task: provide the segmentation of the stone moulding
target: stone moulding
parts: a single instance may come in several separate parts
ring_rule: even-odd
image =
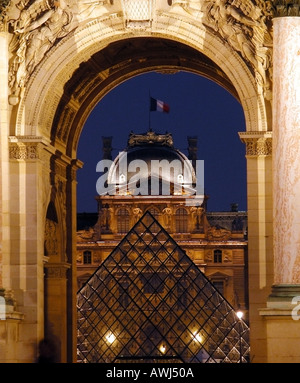
[[[239,132],[239,136],[242,142],[246,144],[246,155],[249,156],[258,156],[263,155],[265,156],[272,155],[272,132],[268,131],[269,132]]]
[[[10,160],[34,160],[41,159],[41,152],[42,146],[48,146],[48,144],[42,137],[36,136],[21,136],[23,137],[15,136],[11,136],[9,139],[9,156]]]

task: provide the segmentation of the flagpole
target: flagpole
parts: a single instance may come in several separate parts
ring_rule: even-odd
[[[150,121],[151,107],[151,101],[150,88],[149,90],[149,96],[148,103],[149,101],[148,107],[149,119],[148,124],[149,122],[148,131],[150,131],[151,125]]]

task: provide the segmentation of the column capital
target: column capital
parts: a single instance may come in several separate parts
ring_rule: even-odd
[[[9,156],[10,160],[36,160],[42,158],[42,153],[41,149],[49,146],[49,142],[42,137],[38,136],[9,136]]]
[[[70,269],[71,265],[68,263],[48,263],[46,264],[45,265],[46,273],[46,277],[48,278],[65,279],[66,277],[67,270]]]
[[[242,142],[246,144],[246,156],[258,156],[263,155],[265,156],[272,155],[272,131],[252,131],[250,132],[239,132],[239,136]]]
[[[298,0],[273,0],[274,13],[274,17],[283,17],[290,16],[299,17],[300,15],[300,5]]]

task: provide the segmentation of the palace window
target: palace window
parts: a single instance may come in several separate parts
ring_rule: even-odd
[[[214,250],[214,263],[222,263],[222,250]]]
[[[86,264],[91,264],[92,262],[92,256],[91,251],[84,251],[83,254],[83,263]]]
[[[125,208],[120,208],[117,214],[117,229],[119,233],[127,233],[129,230],[129,213],[127,209]]]
[[[177,233],[184,233],[188,232],[188,215],[187,211],[183,208],[180,208],[176,210],[175,218],[176,230]]]

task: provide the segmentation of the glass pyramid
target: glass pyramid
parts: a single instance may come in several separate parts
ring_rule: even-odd
[[[77,354],[79,363],[148,362],[229,363],[247,362],[249,357],[249,327],[238,318],[233,308],[218,291],[214,286],[150,213],[146,212],[78,292],[77,297],[78,321],[78,339]]]

